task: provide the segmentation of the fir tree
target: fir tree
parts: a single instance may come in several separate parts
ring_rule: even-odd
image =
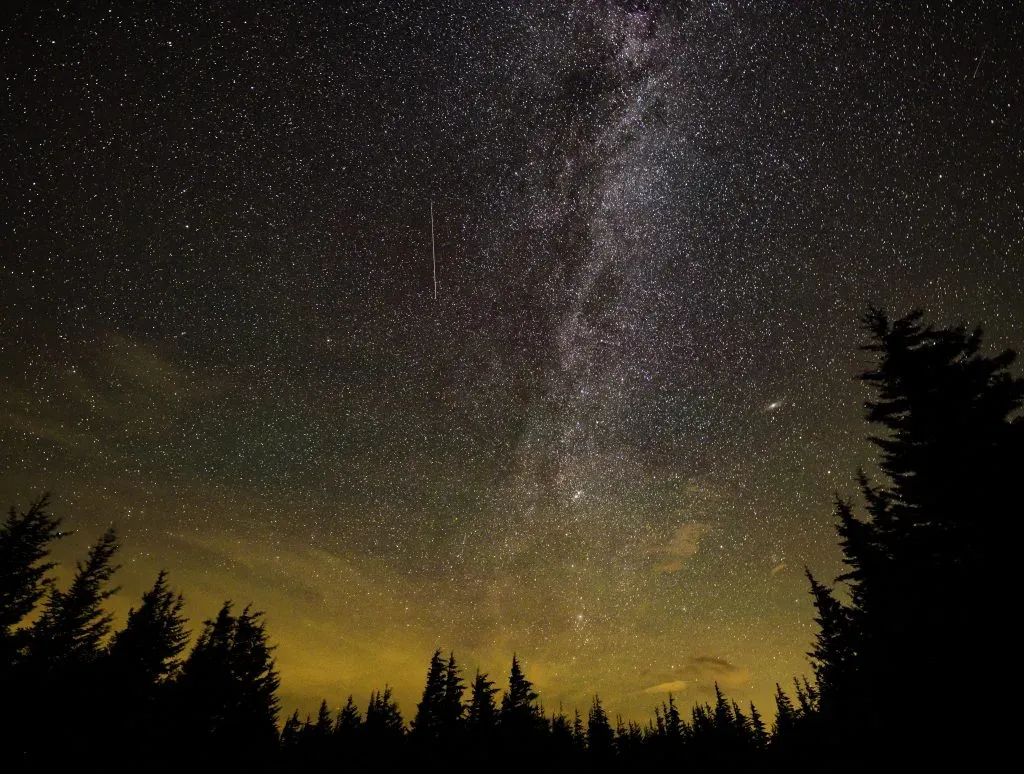
[[[151,589],[144,593],[140,607],[129,611],[125,628],[115,633],[108,650],[107,659],[115,679],[128,691],[134,695],[148,693],[152,687],[167,681],[175,674],[180,665],[178,659],[186,646],[188,634],[185,630],[186,620],[182,613],[184,601],[169,588],[166,581],[166,571],[161,571]]]
[[[362,717],[354,702],[352,694],[350,694],[347,699],[346,703],[339,712],[337,718],[334,730],[335,735],[341,739],[349,739],[354,737],[362,723]]]
[[[765,723],[755,705],[751,701],[750,708],[750,725],[754,747],[759,750],[766,748],[768,743],[768,734]]]
[[[417,707],[417,712],[412,724],[412,732],[415,737],[421,739],[435,739],[439,734],[443,724],[446,680],[445,669],[445,663],[441,656],[441,650],[437,649],[431,657],[422,698]]]
[[[535,726],[538,715],[536,704],[538,694],[534,691],[532,683],[525,677],[516,656],[514,654],[510,674],[509,687],[503,696],[501,706],[501,722],[505,726],[523,731]]]
[[[383,747],[400,743],[405,733],[404,722],[398,706],[392,697],[392,689],[386,685],[383,691],[374,692],[371,696],[363,726],[363,730],[370,743],[370,747],[378,746]]]
[[[493,682],[489,680],[487,674],[477,670],[471,688],[471,696],[467,719],[469,726],[474,729],[491,729],[496,725],[497,715],[497,709],[494,696],[498,691]]]
[[[664,708],[664,731],[667,738],[673,746],[677,746],[683,739],[683,725],[677,708],[675,704],[673,695],[669,692],[668,701]]]
[[[607,715],[601,703],[599,696],[595,695],[588,715],[587,734],[587,748],[591,756],[599,761],[606,762],[609,756],[614,753],[614,734]]]
[[[575,746],[577,750],[581,751],[586,748],[586,734],[582,717],[578,708],[574,708],[574,717],[572,729],[572,735]]]
[[[303,726],[297,708],[290,717],[286,720],[281,733],[281,746],[286,751],[290,751],[298,746]]]
[[[453,653],[451,653],[445,669],[444,686],[444,695],[440,710],[441,723],[448,733],[452,733],[462,720],[465,710],[463,699],[465,688]]]
[[[894,684],[925,705],[997,702],[997,694],[946,685],[934,677],[972,649],[977,632],[985,629],[994,591],[1001,589],[997,568],[1006,565],[1000,526],[1006,514],[1020,511],[1017,478],[1024,465],[1024,381],[1008,373],[1016,355],[1009,350],[990,357],[981,353],[981,334],[960,328],[936,329],[924,325],[919,311],[892,322],[874,309],[863,320],[872,340],[865,348],[876,357],[876,365],[860,377],[875,391],[865,416],[878,430],[870,439],[879,450],[880,485],[860,476],[867,518],[858,518],[849,502],[837,504],[838,530],[847,570],[840,579],[849,583],[850,605],[838,604],[828,589],[811,580],[821,630],[811,654],[819,686],[822,718],[830,725],[828,736],[850,750],[869,756],[871,747],[938,749],[955,742],[924,717],[898,715],[897,707],[876,700]],[[961,739],[981,732],[981,720],[970,718]]]
[[[772,729],[772,739],[773,745],[779,741],[789,742],[796,729],[799,716],[789,696],[782,689],[777,682],[775,695],[776,715]]]
[[[35,608],[46,592],[46,576],[56,563],[43,560],[49,555],[51,543],[64,535],[60,530],[61,520],[48,511],[49,497],[45,494],[30,505],[26,512],[19,512],[12,506],[5,521],[0,527],[0,671],[12,656],[14,645],[13,631]]]
[[[184,664],[177,684],[183,734],[195,740],[197,751],[219,759],[231,753],[253,760],[260,760],[277,739],[276,719],[279,707],[276,696],[279,681],[261,614],[248,607],[237,617],[232,614],[231,602],[225,602],[214,620],[208,620],[193,649]]]
[[[117,539],[113,529],[108,529],[89,550],[86,560],[78,563],[76,572],[67,591],[52,588],[41,616],[31,629],[29,644],[32,660],[50,670],[60,669],[65,665],[76,665],[94,661],[99,656],[104,638],[109,632],[113,616],[103,608],[103,603],[118,590],[108,585],[118,567],[111,562],[118,549]]]

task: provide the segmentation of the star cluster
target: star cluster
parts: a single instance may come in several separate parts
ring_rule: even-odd
[[[288,706],[365,695],[389,680],[410,711],[432,649],[454,649],[466,665],[501,675],[515,650],[549,706],[585,704],[599,691],[612,712],[640,718],[671,689],[684,702],[704,699],[715,680],[737,698],[767,704],[775,683],[803,673],[814,623],[802,567],[829,579],[840,572],[831,505],[835,493],[853,495],[856,466],[871,463],[862,422],[858,317],[870,303],[897,312],[920,306],[934,319],[984,325],[994,345],[1024,347],[1024,253],[1021,19],[1007,4],[528,2],[237,3],[25,4],[4,27],[0,373],[1,493],[19,503],[48,488],[76,534],[59,549],[67,560],[113,521],[124,542],[120,613],[166,567],[198,622],[228,597],[266,609]],[[432,284],[430,207],[434,206],[438,295]]]

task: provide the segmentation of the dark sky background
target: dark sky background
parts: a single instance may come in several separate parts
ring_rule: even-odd
[[[993,347],[1024,347],[1023,23],[1014,3],[546,2],[214,3],[24,3],[3,12],[0,185],[0,496],[20,505],[47,489],[75,532],[57,551],[68,562],[113,521],[123,538],[119,616],[164,567],[186,598],[195,629],[227,597],[265,610],[278,655],[285,708],[364,697],[388,680],[410,715],[435,646],[504,680],[514,650],[550,708],[584,706],[600,691],[611,714],[642,718],[671,690],[684,705],[706,698],[715,679],[736,699],[767,705],[775,683],[809,671],[804,655],[814,631],[803,566],[830,580],[840,571],[831,504],[835,493],[855,496],[854,470],[871,462],[863,424],[859,316],[870,303],[899,313],[921,306],[935,322],[983,325]],[[432,282],[430,204],[436,217],[437,297]]]

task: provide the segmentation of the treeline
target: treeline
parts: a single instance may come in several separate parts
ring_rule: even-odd
[[[279,730],[278,678],[261,613],[225,604],[189,650],[182,598],[171,590],[163,572],[116,633],[103,603],[113,594],[117,540],[110,530],[89,551],[64,591],[51,582],[50,545],[63,534],[45,496],[22,513],[13,508],[0,530],[0,762],[6,770],[72,765],[172,771],[183,767],[261,770],[452,768],[598,770],[713,764],[718,769],[850,770],[902,760],[921,765],[970,757],[979,763],[999,745],[994,732],[1009,724],[998,682],[963,675],[991,648],[996,605],[1008,600],[1002,577],[1008,565],[1007,531],[1023,509],[1018,478],[1024,470],[1024,381],[1008,372],[1015,354],[982,355],[980,332],[924,326],[918,312],[892,322],[875,310],[864,318],[876,364],[860,377],[875,390],[865,416],[877,429],[879,481],[859,476],[866,514],[858,517],[852,504],[837,499],[838,531],[846,568],[841,595],[807,571],[819,629],[809,655],[815,679],[794,681],[792,696],[778,687],[771,729],[753,704],[742,708],[715,687],[715,701],[681,713],[671,694],[646,724],[610,720],[597,695],[584,713],[546,712],[515,656],[504,692],[479,671],[469,681],[454,657],[433,653],[421,701],[408,725],[386,685],[361,711],[352,697],[334,714],[324,700],[316,717],[290,716]]]
[[[744,711],[717,688],[715,705],[697,705],[683,718],[671,693],[647,724],[611,722],[597,695],[585,713],[546,712],[515,655],[503,693],[487,675],[477,671],[468,685],[453,653],[446,660],[438,650],[430,660],[425,689],[409,725],[387,686],[371,695],[363,713],[352,696],[335,715],[324,699],[315,718],[290,715],[279,732],[278,676],[261,614],[247,607],[236,615],[229,601],[204,627],[189,652],[183,598],[171,589],[162,571],[118,632],[102,603],[118,590],[113,584],[118,546],[113,530],[106,531],[79,564],[67,589],[60,589],[48,576],[50,544],[64,535],[44,496],[22,513],[12,508],[0,531],[0,736],[5,770],[66,765],[137,767],[166,772],[186,766],[243,766],[248,769],[299,770],[361,765],[397,769],[415,764],[484,766],[501,769],[504,761],[530,759],[534,767],[586,768],[664,763],[680,760],[750,762],[763,755],[788,728],[813,709],[817,691],[808,683],[796,684],[797,706],[779,689],[777,721],[771,734],[753,703]]]

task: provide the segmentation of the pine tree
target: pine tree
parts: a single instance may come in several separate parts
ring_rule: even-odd
[[[463,699],[465,688],[453,653],[451,653],[445,669],[444,694],[441,708],[441,723],[449,735],[454,732],[462,720],[465,710]]]
[[[404,736],[405,731],[403,719],[397,703],[392,699],[392,689],[386,685],[383,691],[374,692],[371,696],[363,726],[364,732],[373,743],[383,745],[394,744],[401,741]]]
[[[831,589],[817,581],[807,569],[806,575],[810,584],[813,601],[817,613],[815,620],[819,628],[815,638],[814,647],[808,654],[810,658],[819,690],[824,694],[824,703],[827,707],[847,695],[856,678],[856,635],[852,628],[851,610],[835,599]]]
[[[51,542],[64,536],[60,529],[61,520],[48,511],[49,497],[45,494],[30,505],[26,512],[19,512],[12,506],[5,521],[0,527],[0,678],[4,666],[12,659],[15,646],[13,631],[35,608],[47,591],[46,576],[56,563],[44,560],[49,554]]]
[[[672,746],[677,746],[683,740],[683,725],[677,708],[675,704],[673,694],[669,693],[668,698],[668,702],[664,709],[664,730],[667,738]]]
[[[750,708],[750,726],[752,734],[752,738],[755,749],[762,750],[766,748],[768,743],[768,735],[765,723],[755,705],[751,701]]]
[[[863,320],[872,340],[865,348],[877,358],[876,365],[860,377],[874,390],[874,398],[866,403],[866,419],[879,429],[870,439],[878,449],[882,483],[874,484],[862,472],[860,480],[868,518],[858,518],[849,502],[837,503],[838,530],[847,570],[840,579],[850,584],[850,605],[840,605],[828,589],[811,580],[821,630],[811,654],[819,685],[821,710],[832,738],[843,738],[846,752],[870,755],[869,745],[938,749],[954,742],[926,717],[897,715],[897,706],[875,700],[894,685],[926,706],[998,702],[995,692],[979,696],[975,687],[952,687],[934,678],[972,649],[976,632],[984,630],[1001,587],[997,569],[1006,565],[1001,525],[1008,514],[1020,511],[1017,478],[1024,467],[1024,381],[1008,373],[1015,356],[1011,350],[992,356],[981,355],[981,334],[960,328],[936,329],[924,325],[919,311],[892,322],[874,309]],[[978,727],[957,736],[968,740]]]
[[[534,690],[532,684],[524,675],[516,656],[514,654],[510,674],[509,687],[503,696],[501,706],[501,724],[522,730],[530,728],[535,725],[538,716],[536,702],[538,695]]]
[[[471,696],[467,720],[470,727],[476,729],[482,728],[491,729],[496,725],[497,715],[497,709],[494,696],[498,691],[493,682],[489,680],[487,674],[477,670],[471,688]]]
[[[225,602],[215,619],[206,621],[203,630],[183,667],[177,685],[183,736],[194,739],[200,748],[196,751],[220,759],[229,754],[259,761],[277,741],[276,721],[279,707],[276,695],[279,681],[261,614],[247,607],[237,617],[232,614],[231,602]]]
[[[300,737],[303,724],[296,709],[292,715],[286,720],[281,733],[281,746],[286,751],[294,750],[299,744]]]
[[[103,609],[103,603],[118,590],[107,585],[119,567],[111,562],[118,549],[115,532],[111,527],[89,550],[86,560],[78,563],[76,572],[67,592],[52,587],[41,616],[31,629],[29,647],[32,660],[50,671],[94,661],[101,654],[101,646],[110,629],[113,616]]]
[[[186,646],[188,634],[185,630],[186,620],[182,613],[184,602],[181,595],[177,595],[167,586],[167,573],[161,570],[152,588],[143,594],[141,607],[129,611],[126,626],[115,634],[108,649],[107,661],[116,680],[135,697],[151,693],[151,688],[170,679],[180,666],[178,658]]]
[[[313,726],[314,735],[318,738],[325,739],[331,735],[334,725],[328,704],[326,699],[322,699],[318,709],[317,718]]]
[[[560,704],[558,713],[552,713],[550,724],[552,740],[552,744],[557,756],[564,758],[573,751],[573,732],[572,727]]]
[[[714,688],[716,700],[713,713],[714,725],[719,732],[725,732],[733,728],[735,721],[731,707],[716,681],[714,684]]]
[[[441,650],[437,649],[432,656],[428,669],[426,683],[421,701],[417,706],[417,712],[412,724],[412,734],[419,739],[436,739],[440,732],[443,724],[446,680],[445,669],[445,663],[441,656]]]
[[[577,750],[582,751],[586,748],[586,734],[581,714],[578,708],[574,708],[574,717],[572,729],[572,735],[575,746]]]
[[[341,739],[350,739],[357,733],[362,723],[362,717],[354,702],[352,694],[350,694],[347,699],[346,703],[342,708],[338,714],[334,730],[335,735]]]
[[[171,712],[171,682],[180,669],[180,656],[187,643],[186,621],[182,613],[184,600],[168,588],[165,572],[161,571],[151,589],[144,593],[140,607],[130,609],[125,627],[115,633],[100,663],[103,689],[96,701],[107,716],[122,716],[118,726],[121,741],[116,747],[116,754],[121,756],[118,766],[124,767],[148,750],[156,749],[168,741],[164,739]]]
[[[614,754],[614,734],[607,715],[600,701],[599,696],[595,695],[588,715],[587,736],[587,745],[588,751],[592,757],[603,762],[607,761],[610,755]]]
[[[772,729],[772,741],[773,745],[779,742],[789,743],[796,730],[799,716],[790,698],[781,688],[777,682],[775,695],[776,715]]]

